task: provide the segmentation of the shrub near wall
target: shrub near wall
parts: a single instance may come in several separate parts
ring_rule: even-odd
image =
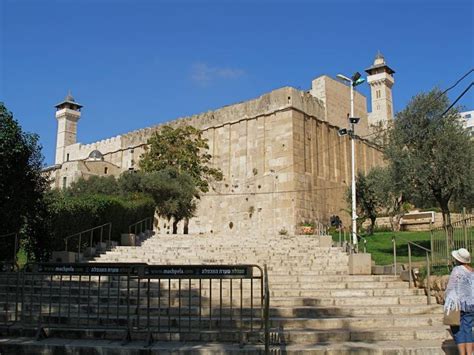
[[[50,207],[49,225],[50,231],[50,251],[59,250],[64,250],[64,237],[110,222],[112,223],[112,230],[111,239],[115,241],[120,241],[120,234],[128,231],[128,226],[142,219],[153,216],[154,212],[154,205],[151,199],[144,197],[131,199],[124,197],[97,195],[93,195],[74,197],[63,195],[59,195],[51,202]],[[69,250],[77,250],[78,238],[72,238],[69,243]],[[83,236],[82,245],[88,244],[90,233]],[[94,242],[99,240],[99,232],[94,233]],[[107,231],[104,231],[104,241],[108,236]]]

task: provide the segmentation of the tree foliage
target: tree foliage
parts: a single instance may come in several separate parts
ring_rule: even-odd
[[[369,235],[373,234],[376,219],[381,209],[381,205],[380,186],[377,185],[378,180],[376,171],[372,170],[366,175],[359,171],[356,177],[356,204],[359,227],[366,219],[370,219],[371,223],[368,230]],[[351,207],[352,204],[352,191],[350,186],[346,194],[346,200]]]
[[[209,182],[213,180],[222,180],[222,172],[218,169],[214,168],[210,166],[212,156],[208,152],[209,147],[206,139],[203,138],[201,131],[191,126],[185,126],[174,128],[165,125],[160,131],[155,133],[149,140],[146,152],[142,156],[140,163],[142,170],[146,172],[157,172],[168,168],[172,168],[179,174],[185,173],[191,177],[200,192],[209,192]]]
[[[71,196],[78,196],[99,194],[106,195],[120,195],[121,193],[116,177],[112,176],[97,176],[93,175],[85,179],[83,177],[71,183],[70,187],[65,190],[65,193]],[[124,190],[124,194],[126,193]]]
[[[194,181],[191,176],[185,173],[178,173],[174,168],[167,168],[159,171],[143,174],[141,186],[143,191],[151,196],[155,202],[157,209],[159,215],[165,217],[169,220],[173,219],[173,233],[176,233],[177,225],[179,221],[190,218],[194,215],[196,208],[196,199],[198,192]]]
[[[69,188],[64,191],[65,195],[73,197],[95,196],[99,195],[125,197],[131,199],[139,197],[148,197],[153,200],[157,211],[159,215],[169,220],[173,218],[174,227],[175,233],[178,221],[191,218],[196,210],[196,200],[199,196],[194,180],[185,172],[180,173],[174,168],[169,167],[158,171],[150,172],[124,172],[117,178],[110,176],[92,176],[87,179],[82,178],[72,184]]]
[[[0,227],[0,235],[12,232],[20,232],[30,240],[40,245],[41,231],[41,216],[45,209],[44,193],[48,186],[48,181],[41,173],[43,159],[37,135],[24,132],[3,103],[0,103]],[[12,254],[11,240],[4,240],[0,257],[5,257],[4,253]]]
[[[472,178],[474,151],[473,142],[460,124],[458,112],[454,109],[443,115],[450,104],[447,95],[442,93],[437,88],[427,93],[422,93],[414,97],[404,109],[396,115],[393,127],[389,134],[389,142],[385,149],[385,155],[390,164],[394,182],[398,184],[408,198],[415,199],[435,199],[442,211],[445,224],[450,225],[450,200],[455,196],[469,189]]]
[[[149,198],[144,197],[136,198],[130,198],[130,196],[119,196],[96,194],[72,195],[55,190],[47,194],[49,200],[48,207],[48,218],[45,220],[48,238],[46,251],[63,250],[65,246],[64,237],[107,223],[112,222],[111,239],[115,241],[120,241],[120,234],[128,231],[129,225],[148,217],[152,217],[154,213],[154,202]],[[69,251],[77,251],[78,243],[78,238],[72,238],[68,244]],[[88,232],[82,239],[82,248],[89,245],[91,236]],[[94,244],[100,240],[100,230],[96,230],[92,235]],[[109,230],[105,229],[102,236],[103,242],[107,240]]]

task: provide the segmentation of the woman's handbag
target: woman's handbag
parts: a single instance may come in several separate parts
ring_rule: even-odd
[[[443,323],[444,325],[455,326],[459,326],[460,324],[460,310],[450,310],[448,315],[446,309],[444,312]]]

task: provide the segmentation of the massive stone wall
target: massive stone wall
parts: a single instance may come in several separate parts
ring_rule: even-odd
[[[171,126],[190,125],[202,130],[204,137],[208,139],[213,165],[221,169],[224,177],[222,182],[214,182],[209,193],[201,197],[196,217],[189,222],[189,233],[201,233],[230,234],[248,232],[260,235],[286,230],[292,234],[301,221],[317,219],[325,224],[332,214],[338,214],[347,222],[349,217],[342,212],[346,205],[343,198],[345,191],[350,183],[350,144],[348,139],[337,135],[338,126],[331,123],[328,119],[341,115],[347,110],[347,105],[339,107],[332,98],[319,99],[313,94],[288,87],[284,87],[252,100],[197,115],[182,118],[166,123]],[[115,174],[136,167],[149,137],[163,125],[157,125],[91,144],[84,145],[77,143],[66,148],[72,161],[86,159],[93,149],[103,152],[105,161],[117,167],[109,172]],[[357,141],[357,166],[365,171],[382,162],[380,153],[366,142]],[[165,233],[173,231],[169,221],[161,220],[159,224],[160,230]],[[336,91],[341,84],[343,92],[338,96],[347,96],[343,84],[327,81],[325,87],[334,86],[331,90]],[[357,95],[357,109],[362,111],[366,108]],[[178,229],[180,233],[185,228],[182,222]]]
[[[324,75],[313,80],[312,85],[311,94],[323,102],[325,110],[325,120],[336,126],[344,128],[348,127],[347,115],[350,113],[350,87],[338,81],[333,79],[328,76]],[[354,116],[362,119],[357,126],[357,134],[364,136],[368,135],[370,133],[368,124],[367,101],[365,97],[356,91],[354,91]]]

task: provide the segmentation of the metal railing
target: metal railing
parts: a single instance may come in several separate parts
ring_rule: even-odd
[[[83,249],[88,247],[92,248],[94,245],[94,240],[98,240],[101,245],[103,241],[105,237],[109,246],[111,243],[112,223],[109,222],[77,233],[68,236],[64,238],[65,251],[69,251],[69,247],[71,243],[71,240],[77,239],[77,250],[73,250],[80,254]]]
[[[432,251],[416,243],[412,242],[408,242],[408,249],[409,265],[408,269],[409,273],[409,285],[410,289],[412,287],[413,279],[412,265],[412,261],[411,257],[412,251],[411,247],[412,245],[425,251],[426,255],[426,267],[427,277],[426,275],[427,280],[426,285],[427,283],[427,303],[431,305],[431,292],[429,278],[430,280],[430,257],[429,253]]]
[[[132,233],[136,235],[140,233],[144,232],[147,230],[152,230],[153,228],[153,217],[148,217],[130,225],[128,229],[129,233]]]
[[[7,261],[12,261],[17,264],[17,256],[19,245],[19,236],[17,232],[12,232],[14,233],[3,234],[5,235],[0,235],[0,239],[2,242],[2,247],[5,248],[5,244],[8,244],[8,242],[6,243],[2,241],[6,239],[6,240],[11,239],[13,240],[13,244],[12,259],[10,260],[4,260]]]
[[[430,255],[433,251],[420,245],[412,241],[404,240],[407,244],[408,252],[408,260],[409,288],[412,288],[414,285],[413,275],[412,258],[412,246],[417,248],[425,252],[425,263],[427,283],[427,290],[426,288],[427,296],[427,303],[431,305],[431,288],[429,280],[430,279],[431,271]],[[395,234],[392,238],[393,254],[393,264],[394,276],[397,276],[397,243]]]
[[[0,306],[1,304],[0,312],[0,328],[8,328],[14,325],[19,319],[19,305],[18,301],[21,293],[20,282],[20,274],[17,263],[7,262],[0,263],[2,280],[2,284],[0,288]]]
[[[367,251],[367,241],[366,237],[356,233],[358,240],[358,244],[354,245],[352,238],[352,233],[348,228],[343,227],[338,230],[339,238],[338,245],[343,248],[346,252],[350,254],[359,252],[359,246],[362,242],[363,246],[363,252],[366,253]]]
[[[36,330],[36,338],[39,340],[46,337],[46,330],[90,330],[107,332],[114,331],[119,331],[123,332],[125,340],[130,332],[132,312],[131,308],[132,298],[131,280],[137,275],[139,264],[129,264],[75,263],[71,264],[55,263],[26,264],[21,274],[21,296],[19,301],[21,310],[19,322],[23,328],[32,328]]]
[[[458,221],[452,223],[451,226],[445,227],[431,228],[430,233],[432,256],[432,264],[436,266],[440,266],[444,265],[450,268],[452,262],[451,252],[456,249],[465,248],[471,252],[473,251],[474,243],[474,216],[465,217]]]
[[[51,333],[74,330],[99,332],[104,335],[108,332],[122,332],[124,341],[132,340],[132,334],[147,334],[149,345],[155,340],[187,340],[243,342],[261,339],[262,332],[268,331],[269,298],[268,277],[259,265],[151,265],[136,263],[30,263],[20,271],[14,269],[0,274],[4,292],[0,292],[0,303],[4,305],[0,310],[0,325],[12,329],[34,329],[39,340]]]
[[[270,294],[268,276],[267,266],[265,263],[264,268],[264,338],[265,354],[270,354],[270,319],[269,315],[270,311]]]
[[[176,340],[176,335],[181,340],[189,340],[196,339],[193,333],[197,334],[200,340],[205,340],[209,341],[230,339],[235,342],[245,343],[253,332],[262,330],[264,321],[264,274],[260,266],[254,265],[183,265],[179,266],[161,265],[154,265],[145,267],[137,292],[144,291],[146,304],[137,309],[136,322],[138,331],[147,331],[149,342],[154,341],[155,335],[160,340]],[[153,305],[157,311],[152,315]]]

